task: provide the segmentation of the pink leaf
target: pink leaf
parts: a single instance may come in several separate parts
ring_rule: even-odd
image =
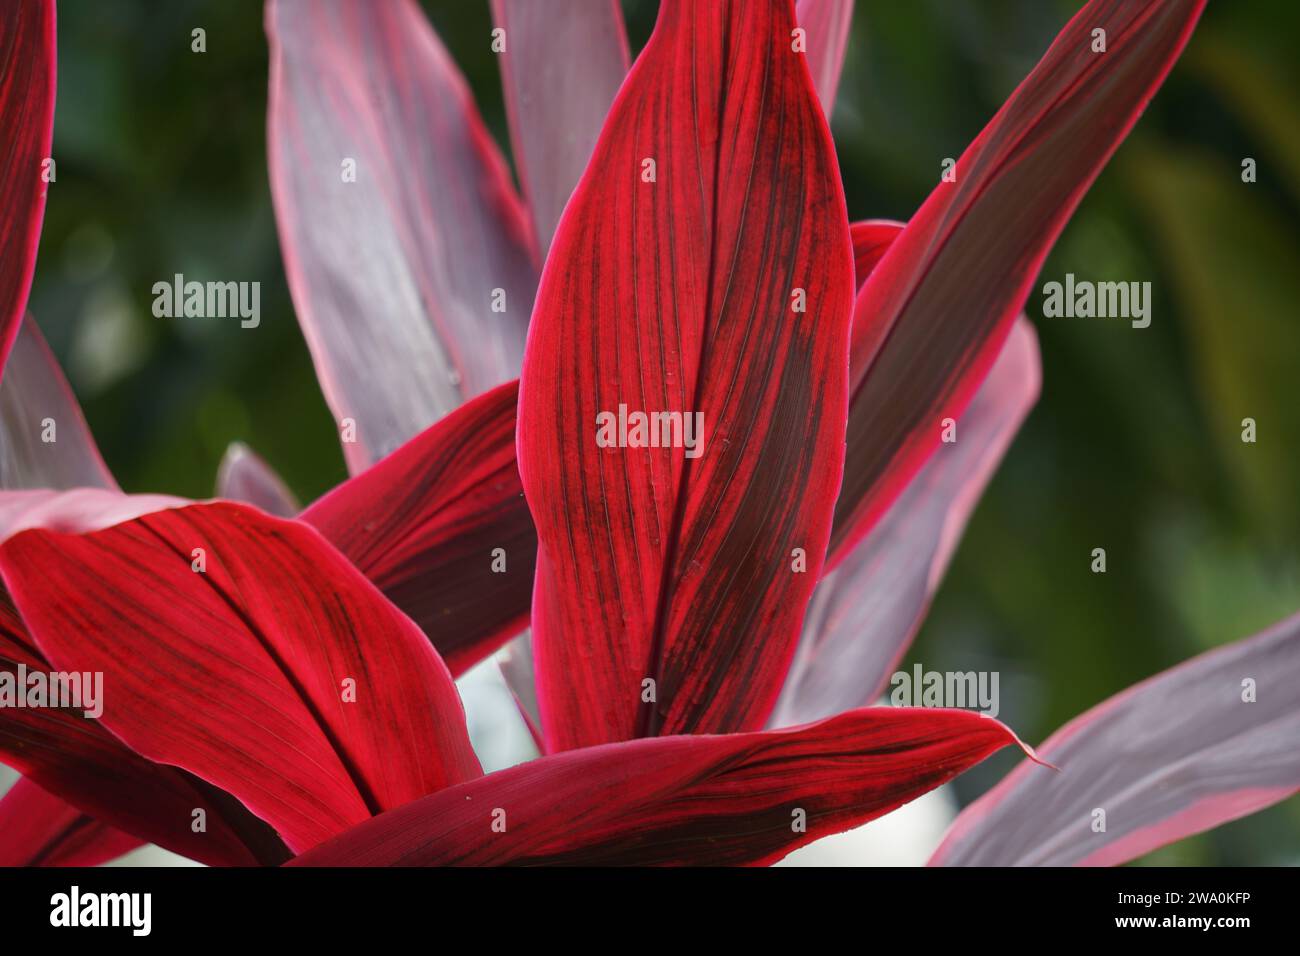
[[[537,243],[544,257],[564,207],[584,171],[609,108],[627,72],[630,59],[619,0],[492,0],[493,21],[504,33],[505,50],[500,55],[503,88],[518,171],[529,205]]]
[[[265,14],[271,52],[268,146],[272,191],[290,289],[328,401],[343,431],[345,459],[354,474],[381,458],[469,398],[517,376],[535,285],[535,256],[526,217],[499,152],[484,127],[461,75],[414,0],[270,0]],[[349,442],[348,419],[356,426]]]
[[[249,503],[272,515],[290,518],[298,513],[299,506],[292,493],[274,470],[245,444],[235,441],[228,448],[219,466],[216,483],[216,493],[218,497]]]
[[[798,0],[796,10],[798,23],[806,32],[808,66],[827,117],[831,115],[843,65],[846,46],[851,29],[854,0]]]
[[[1174,841],[1262,809],[1300,790],[1300,623],[1299,614],[1258,635],[1210,651],[1121,692],[1062,727],[1040,748],[1041,757],[1061,768],[1057,773],[1023,763],[958,817],[930,865],[1119,865]]]
[[[82,486],[117,490],[117,483],[105,465],[75,397],[55,359],[30,315],[25,317],[0,381],[0,487],[6,490],[47,488],[66,489]]]

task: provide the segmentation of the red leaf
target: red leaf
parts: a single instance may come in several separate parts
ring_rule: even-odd
[[[865,220],[850,224],[850,233],[854,254],[856,288],[860,290],[894,241],[898,238],[905,226],[904,223],[887,220]],[[858,315],[859,321],[864,317]]]
[[[847,335],[852,269],[844,200],[829,134],[800,55],[791,51],[792,10],[790,4],[722,4],[666,0],[653,35],[618,95],[586,173],[561,221],[541,285],[521,380],[519,446],[520,472],[541,543],[532,616],[544,733],[552,750],[660,733],[735,731],[761,726],[779,690],[808,597],[820,569],[843,456]],[[696,458],[685,458],[685,448],[596,447],[597,413],[616,414],[621,404],[634,413],[680,413],[682,425],[702,415]],[[641,703],[645,679],[655,680],[657,704]],[[792,312],[795,289],[806,289],[806,313]],[[791,570],[796,547],[806,552],[806,573]]]
[[[350,472],[359,472],[474,395],[517,376],[535,283],[535,258],[526,217],[499,152],[483,125],[462,76],[414,0],[272,0],[265,11],[271,56],[268,144],[272,191],[290,289],[328,401],[338,420],[354,419],[356,440],[343,445]],[[348,181],[347,160],[355,161],[355,181]]]
[[[73,393],[30,314],[24,318],[0,383],[0,489],[15,489],[95,487],[117,490],[118,485],[105,465]],[[54,421],[54,441],[44,441],[47,419]]]
[[[85,718],[83,711],[8,707],[0,709],[0,751],[5,761],[41,787],[90,816],[180,854],[213,865],[245,865],[282,862],[290,853],[275,834],[230,796],[180,770],[159,765],[138,756],[96,720]],[[50,673],[53,668],[36,648],[6,593],[0,588],[0,671],[17,681],[20,664],[30,672]],[[194,810],[203,810],[207,823],[206,833],[194,833]]]
[[[0,150],[0,370],[4,367],[26,309],[37,253],[47,191],[43,165],[52,152],[56,51],[55,6],[52,0],[12,0],[0,6],[0,125],[5,141]]]
[[[298,513],[299,506],[294,496],[279,476],[265,461],[242,442],[233,442],[229,446],[219,465],[216,482],[216,493],[218,497],[252,504],[269,514],[281,517],[292,517]]]
[[[806,30],[807,64],[826,115],[831,115],[843,65],[845,50],[851,27],[854,0],[798,0],[796,10],[798,24]]]
[[[562,211],[587,164],[610,105],[628,70],[628,48],[619,0],[492,0],[493,21],[504,33],[505,48],[500,57],[503,86],[517,168],[529,205],[538,246],[544,258]]]
[[[1210,651],[1123,691],[1063,726],[1040,748],[1043,758],[1060,767],[1058,774],[1024,763],[962,813],[929,863],[933,865],[1120,865],[1171,842],[1257,811],[1300,790],[1300,617],[1296,615],[1260,634]],[[1105,831],[1095,829],[1098,809],[1105,811]]]
[[[31,529],[0,545],[0,572],[37,645],[57,669],[104,672],[105,698],[101,723],[145,759],[177,765],[229,792],[276,829],[293,851],[300,851],[362,819],[480,773],[465,731],[463,712],[448,671],[415,626],[389,604],[348,562],[305,525],[274,519],[241,505],[218,503],[157,512],[105,530],[75,536]],[[196,549],[202,549],[206,569],[195,573]]]
[[[339,486],[303,512],[301,519],[315,527],[422,629],[457,676],[495,650],[527,623],[536,554],[535,534],[519,482],[515,458],[515,416],[518,388],[512,381],[468,403],[371,468]]]
[[[344,483],[304,511],[300,517],[317,528],[424,630],[456,677],[495,651],[527,624],[536,556],[536,533],[519,484],[514,442],[517,383],[509,383],[461,407],[365,472]],[[859,287],[903,225],[873,219],[851,225]],[[492,570],[494,549],[505,551],[505,571]],[[218,488],[228,497],[253,500],[227,484]],[[528,662],[528,688],[512,683],[517,692],[532,693],[532,662]]]
[[[536,556],[536,534],[521,490],[515,458],[517,383],[511,382],[467,403],[373,467],[340,485],[300,514],[301,519],[314,526],[401,609],[420,626],[456,676],[489,655],[527,624]],[[78,489],[65,493],[36,491],[0,494],[0,540],[26,528],[71,531],[94,530],[150,512],[191,503],[171,496],[121,494],[94,489]],[[229,498],[250,501],[269,513],[292,506],[278,478],[241,446],[231,446],[218,477],[218,491]]]
[[[370,820],[293,861],[293,865],[478,865],[525,864],[607,865],[758,864],[773,862],[799,846],[874,819],[946,781],[1016,739],[1002,724],[966,711],[874,708],[853,712],[795,730],[715,736],[670,736],[581,749],[545,757],[456,786]]]
[[[536,685],[533,679],[533,648],[528,636],[520,636],[510,648],[510,653],[500,661],[500,669],[519,705],[520,711],[541,748]],[[885,220],[866,220],[849,225],[849,234],[853,242],[854,278],[859,290],[889,246],[902,230],[902,223]],[[529,593],[518,591],[502,597],[510,603],[517,593],[523,602],[517,609],[521,619],[527,618]],[[536,549],[536,534],[533,530],[532,518],[525,514],[530,534]],[[447,658],[447,651],[439,646],[439,653]],[[455,664],[447,661],[455,675]]]
[[[836,510],[831,563],[838,563],[879,518],[938,446],[943,418],[958,419],[991,366],[1051,246],[1092,181],[1135,122],[1187,42],[1205,0],[1092,0],[1065,28],[1045,56],[957,163],[955,182],[940,184],[912,219],[859,293],[855,307],[852,364],[854,378],[844,485]],[[1106,30],[1107,52],[1092,53],[1093,29]]]
[[[96,866],[116,858],[141,845],[141,840],[97,821],[24,778],[16,782],[0,801],[0,866]]]

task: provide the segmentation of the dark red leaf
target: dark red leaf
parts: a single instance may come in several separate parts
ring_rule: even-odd
[[[35,264],[47,192],[45,161],[51,157],[56,78],[55,3],[51,0],[10,0],[0,6],[0,133],[4,139],[0,149],[0,369],[3,369],[25,312]]]
[[[276,864],[290,855],[275,833],[231,797],[179,769],[158,765],[135,754],[97,720],[87,719],[82,711],[7,707],[0,710],[0,756],[29,779],[87,815],[192,859],[215,865]],[[54,669],[35,646],[7,593],[0,589],[0,672],[18,677],[20,665],[33,672],[48,674]],[[194,832],[195,810],[203,810],[207,832]],[[0,845],[10,846],[7,836]]]
[[[424,630],[454,674],[459,674],[495,650],[526,625],[536,557],[536,537],[520,485],[515,459],[515,416],[518,387],[513,381],[472,400],[368,470],[339,486],[303,512],[301,519],[315,527]]]
[[[851,223],[850,232],[854,255],[856,287],[860,290],[894,241],[901,233],[905,224],[888,220],[867,220]]]
[[[843,455],[847,338],[852,277],[848,224],[833,147],[801,55],[791,50],[792,6],[787,3],[727,4],[666,0],[653,35],[619,92],[586,173],[561,220],[539,292],[521,380],[519,443],[520,472],[541,543],[532,616],[543,727],[549,748],[560,749],[659,733],[735,731],[760,727],[774,703],[821,563]],[[681,448],[597,447],[597,413],[617,415],[621,404],[631,413],[680,413],[682,423],[703,417],[695,458]],[[655,704],[643,704],[646,680],[654,680]],[[806,290],[806,312],[794,312],[798,290]]]
[[[831,563],[838,563],[870,529],[938,446],[944,417],[958,419],[991,366],[1051,246],[1092,181],[1136,121],[1188,41],[1205,0],[1092,0],[1064,29],[1046,55],[957,162],[955,182],[941,182],[892,245],[856,299],[852,350],[853,390],[843,488],[836,510]],[[1094,29],[1106,30],[1106,53],[1092,53]]]
[[[276,828],[288,846],[298,852],[370,816],[481,773],[466,734],[463,712],[449,673],[418,629],[313,530],[302,524],[275,519],[241,505],[217,503],[156,512],[108,529],[77,535],[30,529],[0,545],[0,572],[36,644],[56,669],[104,672],[103,725],[147,760],[174,764],[227,791]]]
[[[141,840],[97,821],[24,778],[16,782],[0,801],[0,867],[27,866],[96,866],[120,856],[141,845]]]
[[[871,708],[793,730],[713,736],[671,736],[586,748],[545,757],[445,790],[364,823],[293,861],[294,865],[726,865],[770,863],[812,840],[868,822],[941,784],[1016,739],[1004,725],[963,710]]]

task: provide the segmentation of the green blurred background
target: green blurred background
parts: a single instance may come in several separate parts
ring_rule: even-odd
[[[1155,299],[1151,328],[1087,319],[1041,319],[1041,294],[1028,302],[1043,348],[1044,394],[979,508],[910,660],[938,670],[1000,670],[1003,718],[1033,742],[1112,693],[1207,648],[1255,632],[1300,607],[1299,302],[1300,132],[1295,101],[1300,5],[1287,0],[1215,0],[1171,78],[1076,213],[1039,279],[1151,280]],[[209,496],[219,458],[233,439],[251,443],[307,502],[346,476],[334,431],[294,316],[281,265],[265,166],[266,49],[260,4],[254,0],[65,0],[59,6],[59,91],[55,136],[58,180],[51,189],[31,306],[71,379],[110,466],[126,490]],[[833,125],[852,217],[908,218],[937,180],[942,158],[957,156],[1036,61],[1079,3],[1062,0],[859,0]],[[1143,863],[1300,864],[1300,800],[1156,852]],[[487,0],[445,0],[424,6],[470,81],[488,126],[509,151]],[[262,324],[255,334],[232,334],[235,324],[153,318],[151,286],[176,274],[262,282]],[[961,801],[977,797],[1015,762],[1006,752],[958,780]],[[649,35],[657,3],[626,0],[633,50]],[[1107,549],[1108,574],[1089,572],[1092,548]],[[207,54],[190,53],[190,30],[207,30]],[[1258,421],[1258,443],[1240,442],[1240,420]],[[1258,182],[1240,181],[1244,157],[1257,160]]]

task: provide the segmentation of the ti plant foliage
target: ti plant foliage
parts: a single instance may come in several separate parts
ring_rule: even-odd
[[[662,0],[655,32],[634,60],[612,0],[491,0],[520,194],[451,57],[413,0],[269,0],[269,170],[287,278],[352,477],[304,509],[251,449],[232,448],[211,503],[123,493],[102,461],[70,389],[25,308],[42,219],[55,99],[53,0],[17,0],[0,9],[0,342],[8,356],[0,391],[0,675],[103,674],[103,714],[49,706],[0,708],[0,757],[25,775],[0,804],[0,863],[99,863],[147,841],[208,864],[766,864],[809,842],[883,815],[1011,744],[1028,759],[956,821],[934,864],[1114,864],[1275,802],[1300,788],[1300,616],[1151,678],[1071,721],[1033,754],[1003,723],[964,709],[871,706],[916,632],[978,498],[1037,398],[1041,375],[1036,335],[1021,313],[1041,265],[1077,204],[1180,57],[1204,0],[1090,0],[907,222],[850,221],[828,124],[853,9],[851,0]],[[454,678],[514,639],[509,677],[543,755],[485,775],[471,745]],[[618,442],[599,442],[594,424],[618,411]],[[693,449],[672,428],[703,423]]]

